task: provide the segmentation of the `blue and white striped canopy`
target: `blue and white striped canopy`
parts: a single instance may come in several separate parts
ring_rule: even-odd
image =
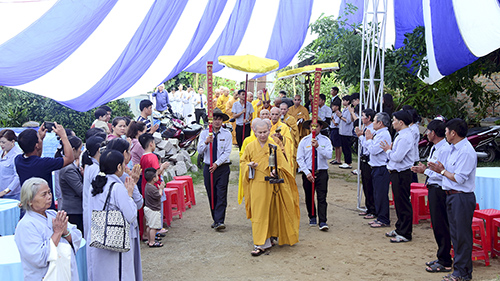
[[[206,73],[206,61],[214,61],[213,71],[219,76],[241,80],[245,74],[226,68],[216,62],[220,55],[241,55],[248,54],[278,60],[281,68],[289,65],[301,48],[310,41],[307,30],[310,22],[314,22],[322,13],[335,14],[339,5],[327,0],[165,0],[48,0],[42,1],[0,0],[0,85],[11,86],[52,98],[69,107],[81,111],[85,111],[119,97],[142,94],[152,89],[157,85],[172,78],[182,71]]]
[[[429,76],[425,81],[429,83],[433,83],[495,50],[500,48],[500,0],[389,0],[387,24],[388,36],[385,46],[389,46],[394,43],[396,48],[402,47],[405,33],[412,32],[416,26],[425,26],[427,56],[429,63]],[[340,15],[348,3],[358,7],[356,14],[350,16],[348,20],[359,23],[363,20],[364,0],[342,0]]]

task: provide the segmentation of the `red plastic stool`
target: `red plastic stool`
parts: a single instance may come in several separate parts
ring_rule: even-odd
[[[488,252],[491,251],[493,242],[492,236],[494,231],[493,224],[493,219],[498,218],[500,218],[500,210],[492,209],[485,209],[481,210],[475,210],[474,213],[474,217],[477,218],[482,219],[485,221],[486,225],[486,249]]]
[[[428,190],[426,189],[417,189],[419,188],[410,190],[411,196],[411,201],[413,212],[413,224],[419,224],[419,220],[424,219],[430,219],[430,213],[429,208],[428,201],[426,201],[425,197],[428,196]]]
[[[411,190],[416,189],[426,189],[427,187],[425,183],[411,183],[410,188],[411,186]]]
[[[193,181],[191,176],[176,176],[175,175],[174,180],[186,180],[188,181],[189,197],[191,205],[196,205],[196,204]],[[190,206],[189,206],[190,208],[192,207]]]
[[[392,192],[392,182],[390,182],[390,190],[389,188],[391,195],[389,198],[389,204],[390,206],[394,206],[394,202]]]
[[[182,219],[182,212],[178,206],[173,204],[174,201],[179,201],[179,196],[178,189],[176,188],[165,188],[164,191],[166,196],[166,200],[163,202],[164,220],[168,226],[170,226],[174,216],[179,216],[179,219]],[[177,208],[174,211],[173,208]]]
[[[167,182],[166,185],[167,188],[177,188],[179,196],[176,201],[172,201],[173,207],[176,206],[183,212],[187,211],[186,210],[185,197],[186,196],[185,191],[188,193],[188,182],[183,180],[184,181],[180,181],[174,180],[173,181]],[[186,195],[189,196],[189,194]]]
[[[493,220],[493,232],[491,237],[492,237],[493,242],[493,246],[491,250],[491,257],[500,256],[500,237],[499,233],[500,223],[500,218],[496,218],[494,219]]]
[[[483,260],[485,261],[485,266],[489,266],[489,257],[485,247],[486,245],[484,223],[481,219],[473,218],[472,224],[473,240],[472,261]],[[451,256],[454,257],[454,250],[452,245]]]

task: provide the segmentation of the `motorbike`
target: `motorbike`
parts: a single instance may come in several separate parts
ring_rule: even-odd
[[[474,148],[478,156],[478,160],[482,162],[492,162],[495,160],[497,151],[500,151],[500,126],[491,126],[487,127],[477,127],[469,129],[467,134],[467,138]],[[432,147],[433,143],[428,140],[425,133],[419,142],[419,153],[420,161],[426,161]]]
[[[156,121],[153,123],[159,123],[160,125],[158,132],[160,132],[163,139],[175,138],[179,140],[179,147],[187,151],[190,156],[192,156],[196,153],[197,149],[198,142],[198,138],[203,128],[201,125],[197,124],[193,121],[192,124],[186,124],[183,117],[178,113],[174,112],[167,112],[162,115],[156,113],[152,118]]]

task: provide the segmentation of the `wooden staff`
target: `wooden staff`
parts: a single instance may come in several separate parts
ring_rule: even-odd
[[[318,117],[320,88],[321,72],[321,68],[316,68],[314,76],[315,79],[314,84],[314,89],[313,100],[311,104],[312,116],[311,122],[312,140],[316,139],[316,128],[318,124]],[[317,167],[315,167],[315,160],[316,148],[312,145],[312,175],[314,179],[312,182],[312,214],[314,217],[314,209],[315,179],[315,171]]]
[[[242,139],[242,143],[244,142],[245,136],[245,124],[247,103],[247,96],[248,78],[248,74],[246,74],[245,90],[244,99],[244,109],[245,111],[243,115],[243,128]]]
[[[209,126],[209,136],[213,136],[213,125],[212,127],[213,119],[213,90],[213,62],[208,60],[207,65],[207,111]],[[210,173],[211,196],[211,205],[212,211],[214,208],[214,192],[213,173]],[[209,143],[210,151],[210,168],[213,164],[213,142]]]

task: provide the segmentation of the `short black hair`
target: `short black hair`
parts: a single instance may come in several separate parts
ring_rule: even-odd
[[[150,142],[154,142],[154,136],[153,138],[152,134],[145,133],[141,135],[140,134],[139,139],[138,137],[139,142],[143,148],[144,149],[146,149],[149,145]]]
[[[335,86],[336,87],[332,87],[331,89],[337,91],[337,94],[339,92],[339,88]]]
[[[412,119],[410,115],[407,111],[403,110],[401,110],[393,113],[393,117],[394,117],[399,120],[403,121],[406,124],[404,125],[409,125],[412,123]]]
[[[19,134],[18,139],[18,143],[20,147],[26,155],[27,154],[33,152],[35,149],[36,144],[37,144],[39,139],[37,131],[33,129],[27,129],[25,130]]]
[[[88,130],[87,131],[85,135],[85,140],[87,140],[91,137],[94,136],[98,136],[104,138],[102,139],[106,139],[107,138],[107,134],[105,132],[102,128],[95,128],[95,127]]]
[[[115,117],[112,122],[112,126],[115,127],[117,126],[120,121],[125,121],[123,122],[127,123],[127,120],[123,117]]]
[[[155,168],[151,167],[147,168],[146,168],[144,172],[144,175],[146,182],[150,183],[154,178],[157,174],[157,170]]]
[[[353,100],[360,99],[360,94],[358,93],[353,93],[351,96],[351,102]]]
[[[455,131],[458,135],[460,137],[465,138],[467,134],[468,128],[467,123],[463,120],[459,118],[455,118],[448,121],[445,126],[447,127],[449,131]]]
[[[127,140],[120,138],[114,138],[107,143],[106,148],[108,150],[114,150],[118,151],[123,154],[126,151],[130,151],[130,144]]]
[[[105,105],[101,105],[99,108],[103,109],[107,112],[112,112],[112,110],[109,106]]]
[[[421,121],[421,117],[420,116],[414,108],[406,110],[410,115],[412,119],[412,123],[417,123]]]
[[[445,129],[446,127],[444,122],[440,120],[433,120],[428,124],[427,129],[430,131],[434,131],[434,132],[438,137],[443,138],[445,137]]]
[[[241,93],[245,93],[246,91],[243,89],[239,89],[241,90],[238,90],[237,94],[240,95]]]
[[[350,104],[352,100],[352,99],[350,95],[346,95],[342,97],[342,100],[345,100],[349,102]]]
[[[366,117],[368,117],[370,121],[374,122],[374,118],[376,114],[376,113],[373,109],[369,108],[365,109],[361,112],[365,113]]]
[[[144,108],[147,108],[153,105],[153,102],[147,99],[144,99],[143,101],[142,99],[139,105],[140,111],[143,111]]]
[[[321,100],[326,101],[326,95],[322,94],[320,94],[319,97]]]
[[[98,108],[95,112],[94,115],[96,119],[100,119],[98,118],[104,116],[108,113],[107,112],[106,110],[102,108]]]
[[[280,89],[279,94],[283,94],[285,98],[286,96],[287,98],[287,94],[286,91],[282,90],[281,91]]]

